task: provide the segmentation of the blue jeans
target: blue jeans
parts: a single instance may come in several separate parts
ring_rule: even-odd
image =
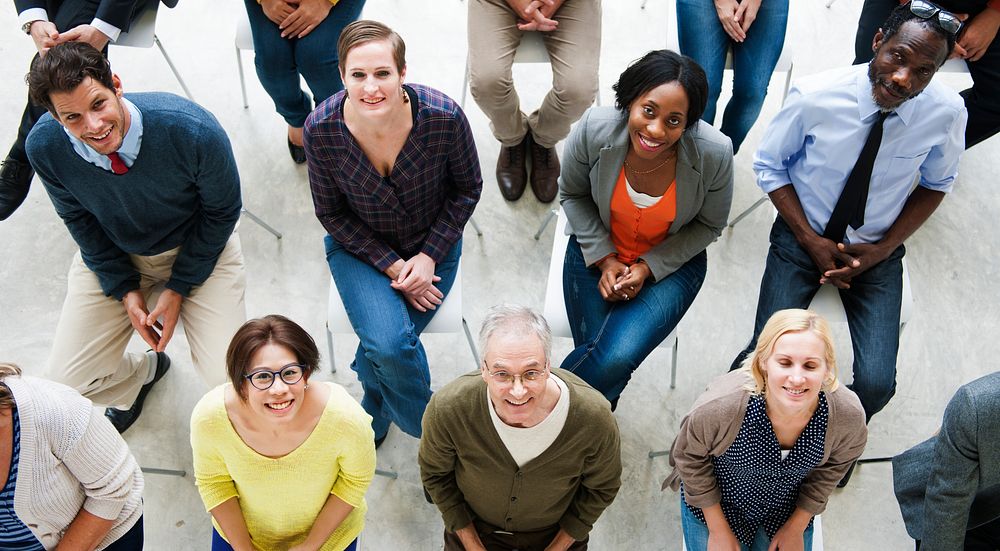
[[[627,384],[633,372],[642,362],[673,330],[695,298],[704,280],[707,267],[707,256],[703,250],[673,273],[657,282],[648,280],[634,299],[626,302],[606,302],[601,296],[597,286],[602,273],[597,267],[587,267],[575,235],[571,236],[565,254],[563,276],[563,288],[567,314],[576,348],[565,358],[561,367],[575,373],[600,392],[614,404]]]
[[[233,551],[233,549],[227,541],[213,528],[211,547],[211,551]],[[343,551],[357,551],[357,539],[356,539]]]
[[[429,366],[419,336],[435,314],[435,310],[420,312],[408,304],[403,295],[390,287],[387,276],[369,263],[356,257],[327,235],[325,241],[327,260],[349,319],[360,341],[351,368],[357,373],[364,392],[362,406],[373,419],[372,426],[376,439],[384,438],[392,421],[404,432],[417,438],[421,437],[421,419],[431,396]],[[451,290],[459,263],[462,241],[458,240],[445,259],[435,267],[435,274],[442,279],[434,285],[445,295]]]
[[[705,70],[709,86],[709,96],[702,120],[714,125],[717,102],[721,92],[727,52],[732,48],[734,76],[733,94],[725,110],[721,131],[732,139],[734,152],[738,151],[747,134],[759,115],[771,76],[783,48],[788,15],[788,0],[769,0],[762,2],[756,18],[747,32],[745,41],[741,43],[732,40],[722,26],[712,0],[677,0],[678,39],[681,53],[691,57]]]
[[[255,67],[260,82],[275,103],[276,110],[291,127],[301,128],[313,107],[312,100],[300,87],[300,76],[304,77],[318,104],[344,88],[338,65],[337,42],[343,28],[358,18],[366,0],[340,0],[319,25],[303,38],[282,38],[279,26],[265,16],[262,8],[256,0],[244,0],[249,18],[255,51]]]
[[[680,501],[682,529],[686,547],[686,551],[707,551],[709,532],[708,527],[690,512],[683,498]],[[741,551],[767,551],[770,541],[763,527],[757,529],[751,547],[741,544]],[[803,533],[803,551],[811,551],[813,536],[813,527],[811,523]]]
[[[855,360],[853,368],[854,380],[851,388],[858,396],[869,419],[886,405],[894,394],[902,292],[902,259],[906,248],[901,245],[885,260],[853,278],[849,289],[839,291],[849,325]],[[807,252],[801,247],[786,223],[778,216],[771,229],[769,251],[760,289],[753,336],[748,346],[735,360],[730,369],[736,369],[744,358],[751,353],[764,326],[772,314],[781,309],[794,308],[807,308],[819,287],[820,273]]]

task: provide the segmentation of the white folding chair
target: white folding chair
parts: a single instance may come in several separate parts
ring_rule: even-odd
[[[821,286],[810,303],[809,309],[824,317],[830,323],[847,323],[848,321],[838,290],[834,285],[826,284]],[[902,276],[902,296],[900,314],[900,334],[902,333],[912,314],[913,308],[913,299],[906,258],[901,259],[903,271]]]
[[[522,37],[514,57],[513,63],[550,63],[550,59],[544,41],[542,32],[534,31],[527,31],[522,33]],[[467,94],[469,90],[470,62],[469,55],[467,55],[460,105],[465,111]],[[601,106],[600,95],[600,86],[598,86],[598,93],[595,100],[596,105]]]
[[[245,9],[237,9],[237,23],[234,43],[244,109],[249,107],[248,102],[241,50],[254,51],[254,48],[248,15]]]
[[[131,24],[128,32],[122,32],[113,45],[126,47],[149,48],[155,44],[188,98],[194,102],[192,94],[170,58],[163,45],[155,33],[155,27],[158,10],[160,4],[160,0],[151,0],[138,19]]]
[[[555,215],[558,219],[556,226],[546,288],[543,314],[549,325],[553,336],[568,338],[573,338],[566,309],[563,288],[563,263],[569,236],[566,232],[568,224],[565,216],[561,211]],[[668,348],[672,350],[670,370],[670,388],[675,389],[678,342],[676,327],[657,347],[662,348]]]
[[[480,364],[477,350],[470,330],[462,312],[462,268],[460,263],[452,287],[430,322],[421,334],[440,333],[454,333],[464,331],[466,337],[477,368]],[[335,280],[331,277],[326,328],[329,361],[332,373],[336,373],[336,367],[334,359],[334,343],[333,334],[355,334],[354,330],[351,324],[338,291]]]

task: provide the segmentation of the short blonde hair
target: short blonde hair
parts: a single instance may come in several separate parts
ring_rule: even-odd
[[[21,376],[21,370],[16,364],[4,362],[0,362],[0,409],[13,409],[16,405],[12,392],[9,388],[3,381],[6,377],[13,376]]]
[[[777,340],[786,333],[811,331],[823,342],[825,349],[824,360],[829,371],[823,383],[822,389],[829,392],[837,389],[838,384],[834,345],[828,324],[825,319],[812,311],[800,309],[786,309],[775,312],[767,322],[758,338],[756,346],[752,354],[745,359],[741,368],[750,374],[753,380],[748,389],[752,394],[759,395],[764,393],[766,386],[766,378],[762,364],[772,355]]]
[[[338,64],[341,74],[346,73],[346,59],[351,50],[369,42],[387,40],[390,44],[394,61],[397,71],[401,73],[406,66],[405,57],[405,44],[400,35],[383,23],[372,20],[357,20],[344,27],[339,37],[337,45]]]

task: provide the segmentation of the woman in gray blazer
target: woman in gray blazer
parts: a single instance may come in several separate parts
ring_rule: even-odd
[[[658,344],[670,334],[698,293],[706,273],[706,247],[719,236],[728,218],[733,186],[733,153],[730,139],[700,119],[706,105],[707,83],[704,71],[692,59],[668,50],[652,51],[626,68],[615,85],[616,108],[591,107],[567,139],[559,184],[561,202],[571,233],[564,262],[564,298],[576,348],[564,361],[561,367],[574,372],[600,391],[615,405],[632,372]]]

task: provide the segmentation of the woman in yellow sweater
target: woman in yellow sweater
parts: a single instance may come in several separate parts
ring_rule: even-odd
[[[371,419],[343,387],[329,382],[309,383],[310,375],[318,369],[319,354],[313,339],[297,324],[278,314],[246,322],[237,332],[228,348],[226,364],[230,382],[207,393],[195,407],[190,421],[196,483],[204,503],[214,520],[212,550],[292,550],[353,551],[363,526],[366,507],[364,495],[374,475],[375,453]]]

